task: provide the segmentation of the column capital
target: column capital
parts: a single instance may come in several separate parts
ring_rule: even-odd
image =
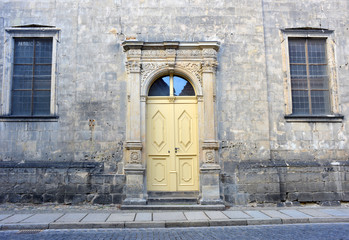
[[[129,73],[140,73],[141,69],[141,65],[140,62],[136,61],[129,61],[127,62],[126,63],[127,72]]]
[[[213,73],[215,72],[218,65],[218,62],[216,60],[210,59],[208,60],[203,60],[201,64],[203,73]]]

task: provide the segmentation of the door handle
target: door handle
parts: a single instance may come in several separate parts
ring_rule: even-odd
[[[176,147],[175,147],[175,153],[178,153],[176,152],[180,149]]]

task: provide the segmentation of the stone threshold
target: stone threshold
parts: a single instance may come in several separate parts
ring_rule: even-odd
[[[226,209],[225,205],[121,205],[120,209],[123,210],[218,210],[216,211],[224,210]]]

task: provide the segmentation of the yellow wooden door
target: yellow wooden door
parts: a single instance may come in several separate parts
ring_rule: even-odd
[[[147,181],[147,185],[148,191],[197,191],[199,186],[198,181],[198,152],[197,113],[197,101],[195,97],[191,97],[176,99],[165,97],[161,97],[147,101]]]

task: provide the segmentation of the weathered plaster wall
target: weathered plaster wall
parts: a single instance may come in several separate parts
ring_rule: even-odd
[[[348,9],[348,1],[277,1],[265,0],[262,1],[266,72],[268,97],[270,156],[268,161],[248,161],[244,162],[226,161],[224,165],[225,173],[222,177],[226,201],[236,204],[245,204],[249,202],[298,202],[348,201],[349,197],[348,187],[348,160],[349,154],[348,133],[348,80],[348,59],[347,55],[349,34],[348,28],[349,24],[344,9]],[[282,48],[282,39],[280,29],[286,28],[322,28],[334,30],[335,66],[337,73],[338,92],[339,114],[344,115],[344,121],[339,123],[319,122],[285,122],[287,98],[285,94],[285,76],[284,67],[286,54]],[[242,144],[235,144],[233,148],[243,148],[247,153],[252,152],[253,146]],[[232,151],[223,143],[221,152]]]
[[[103,195],[106,202],[121,202],[122,187],[113,190],[120,195],[110,198],[111,186],[123,185],[122,161],[126,127],[126,80],[125,56],[120,45],[125,39],[137,39],[143,41],[219,41],[221,45],[218,55],[216,98],[218,138],[221,142],[219,152],[222,169],[221,180],[222,197],[230,204],[245,204],[252,202],[304,201],[298,193],[311,194],[305,201],[347,200],[347,166],[332,167],[331,161],[346,161],[349,155],[347,119],[349,113],[348,82],[349,30],[347,11],[349,7],[346,0],[320,1],[316,0],[300,1],[243,0],[235,1],[215,1],[193,0],[171,1],[126,0],[74,1],[70,0],[50,1],[0,0],[0,81],[2,81],[3,62],[4,28],[29,24],[51,25],[61,29],[57,55],[57,84],[58,122],[0,122],[0,161],[14,163],[23,161],[50,162],[96,162],[105,165],[100,172],[89,171],[79,165],[80,170],[88,174],[77,182],[72,184],[64,171],[58,181],[61,185],[65,196],[71,195],[80,184],[87,186],[81,201],[91,201],[95,196]],[[343,123],[289,123],[284,120],[285,104],[280,29],[294,27],[328,28],[335,31],[340,111],[345,117]],[[21,185],[9,177],[14,166],[4,166],[3,178],[9,185],[5,201],[10,201],[9,194],[24,195],[23,191],[17,192],[10,186]],[[100,176],[108,175],[119,179],[111,181],[106,177],[101,182],[111,185],[97,191],[92,180],[96,174]],[[36,165],[27,166],[32,175],[42,176]],[[329,198],[313,195],[323,192],[331,193]],[[40,176],[33,184],[40,185]],[[59,201],[52,197],[46,201]],[[70,197],[66,197],[65,202],[72,201]],[[319,183],[312,185],[305,182]]]

